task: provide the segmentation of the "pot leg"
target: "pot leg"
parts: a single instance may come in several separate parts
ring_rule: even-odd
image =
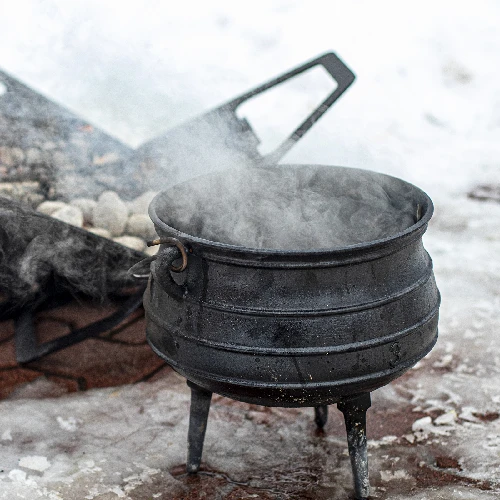
[[[188,474],[196,474],[200,466],[206,429],[211,400],[212,393],[188,381],[188,384],[191,390],[191,400],[189,424],[188,439],[188,452],[187,465],[186,469]]]
[[[370,393],[366,393],[354,398],[342,401],[337,404],[338,409],[343,413],[346,426],[348,446],[354,480],[355,496],[356,500],[364,500],[368,498],[369,494],[369,480],[367,450],[366,423],[366,411],[371,405]]]
[[[319,429],[323,429],[327,422],[328,418],[328,406],[326,405],[323,405],[315,407],[315,422],[317,426]]]

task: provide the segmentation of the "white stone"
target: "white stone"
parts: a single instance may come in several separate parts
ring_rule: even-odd
[[[67,204],[63,202],[59,201],[44,201],[37,207],[37,211],[47,215],[51,215],[55,212],[67,206]]]
[[[80,209],[76,207],[67,205],[54,212],[51,216],[54,218],[75,226],[79,227],[83,227],[83,215]]]
[[[96,227],[90,227],[86,229],[88,230],[88,231],[99,236],[109,239],[111,239],[111,234],[107,229]]]
[[[113,238],[115,242],[125,246],[138,251],[143,251],[146,246],[145,242],[141,239],[137,237],[133,236],[122,236]]]
[[[106,229],[110,232],[112,236],[118,236],[122,234],[128,219],[128,209],[124,202],[120,198],[117,193],[111,191],[107,191],[101,194],[93,211],[93,225],[97,227],[101,227]]]
[[[153,256],[157,254],[159,250],[160,245],[154,245],[156,246],[148,247],[145,249],[145,253],[149,256]]]
[[[156,196],[157,192],[151,191],[147,191],[129,203],[130,212],[133,214],[147,214],[149,205],[154,197]]]
[[[71,201],[70,200],[70,205],[76,207],[80,209],[83,215],[84,223],[91,223],[93,219],[93,212],[97,204],[96,201],[89,198],[77,198]]]
[[[148,215],[144,214],[132,214],[129,218],[126,226],[125,233],[129,235],[136,236],[147,240],[154,238],[156,234],[153,222],[151,220]]]

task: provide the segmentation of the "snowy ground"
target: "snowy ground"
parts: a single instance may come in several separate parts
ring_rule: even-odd
[[[300,498],[349,498],[351,477],[341,421],[333,406],[326,436],[315,436],[311,410],[266,410],[218,398],[211,411],[204,457],[209,472],[194,487],[179,471],[185,462],[188,402],[188,392],[183,380],[173,373],[155,382],[47,399],[24,399],[22,390],[15,399],[2,402],[0,445],[3,471],[0,475],[0,498],[55,499],[86,498],[90,499],[203,498],[194,492],[213,486],[216,491],[205,498],[224,498],[232,492],[237,498]],[[437,280],[443,296],[439,343],[431,354],[400,380],[376,392],[369,412],[370,460],[374,498],[455,499],[496,498],[500,491],[500,342],[499,338],[500,266],[497,257],[500,247],[500,206],[443,197],[426,243],[434,258]],[[243,483],[245,491],[234,492]]]
[[[119,2],[30,2],[21,0],[1,7],[0,66],[134,146],[170,127],[324,51],[333,50],[358,74],[355,84],[288,157],[289,161],[337,164],[373,169],[402,177],[425,189],[435,201],[436,213],[425,238],[442,295],[440,339],[432,354],[403,378],[373,396],[374,429],[370,455],[374,498],[422,499],[498,499],[500,481],[500,205],[467,200],[466,191],[475,184],[500,181],[500,75],[498,69],[500,5],[496,2],[420,2],[411,8],[405,2],[256,2],[244,9],[239,3],[224,1],[186,4],[155,1],[144,5]],[[20,398],[0,403],[0,498],[97,499],[195,498],[192,484],[174,471],[185,459],[188,393],[182,382],[173,375],[153,383],[41,400]],[[315,437],[310,410],[272,410],[268,412],[219,400],[212,410],[204,458],[211,472],[201,478],[216,486],[206,498],[246,498],[234,488],[246,488],[247,498],[282,498],[326,498],[345,499],[352,488],[340,421],[333,418],[325,437]],[[278,105],[265,110],[274,119],[260,123],[271,142],[291,128]],[[452,459],[450,468],[436,468],[436,457]],[[385,424],[381,409],[389,411],[398,425]]]

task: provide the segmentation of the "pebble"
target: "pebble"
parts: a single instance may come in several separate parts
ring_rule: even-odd
[[[52,217],[77,227],[83,227],[83,216],[82,211],[78,208],[70,205],[66,205],[51,214]]]
[[[152,239],[156,236],[154,225],[148,215],[144,214],[132,214],[129,218],[127,224],[125,232],[130,235],[137,236],[147,240]]]
[[[6,146],[0,146],[0,163],[8,167],[13,167],[22,163],[24,159],[24,154],[22,149],[15,147],[11,148]]]
[[[111,191],[106,191],[101,194],[93,211],[93,225],[97,227],[101,227],[106,229],[110,232],[112,236],[118,236],[122,234],[128,219],[128,208],[115,192]]]
[[[92,223],[93,219],[93,212],[97,204],[96,201],[89,198],[77,198],[70,201],[70,205],[79,208],[82,212],[85,224]]]
[[[67,206],[67,204],[61,201],[44,201],[37,207],[37,211],[47,215],[51,215],[55,212]]]
[[[156,246],[148,247],[145,249],[145,253],[149,256],[153,256],[157,254],[159,250],[160,246],[161,245],[154,245]]]
[[[99,236],[109,239],[111,239],[111,233],[106,229],[98,227],[87,227],[89,228],[84,228],[88,231]]]
[[[122,236],[113,238],[113,241],[120,244],[137,251],[143,251],[146,246],[145,242],[141,239],[137,237],[133,236]]]
[[[147,191],[129,203],[129,209],[132,214],[148,214],[148,207],[152,200],[158,193],[154,191]]]
[[[68,158],[63,152],[59,151],[54,151],[52,155],[52,163],[56,168],[61,169],[66,168],[66,166],[70,163]]]
[[[43,155],[41,151],[39,149],[35,148],[30,148],[26,150],[26,161],[29,165],[34,164],[42,163],[43,161]]]

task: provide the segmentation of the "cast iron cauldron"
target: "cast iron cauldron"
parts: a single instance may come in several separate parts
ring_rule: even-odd
[[[197,199],[212,186],[220,186],[215,196],[222,196],[233,188],[233,172],[220,172],[193,179],[162,192],[151,203],[149,213],[163,244],[153,264],[144,301],[147,320],[147,338],[153,350],[190,382],[193,392],[189,444],[188,470],[194,473],[199,467],[205,426],[197,437],[194,422],[206,420],[212,392],[241,401],[270,406],[313,406],[317,408],[317,422],[324,425],[319,409],[337,402],[345,417],[358,499],[368,496],[364,415],[370,404],[369,393],[401,375],[431,350],[437,340],[438,312],[440,297],[433,276],[431,259],[423,247],[422,238],[433,211],[432,201],[422,190],[399,179],[364,170],[308,165],[281,165],[249,171],[262,192],[272,188],[269,176],[291,179],[295,186],[335,197],[338,193],[379,183],[393,208],[412,211],[410,224],[392,229],[384,238],[339,247],[299,250],[276,248],[253,248],[199,238],[203,232],[203,205]],[[200,212],[197,217],[184,217],[185,212]],[[245,183],[239,183],[238,188],[245,190]],[[218,202],[212,198],[202,202]]]

